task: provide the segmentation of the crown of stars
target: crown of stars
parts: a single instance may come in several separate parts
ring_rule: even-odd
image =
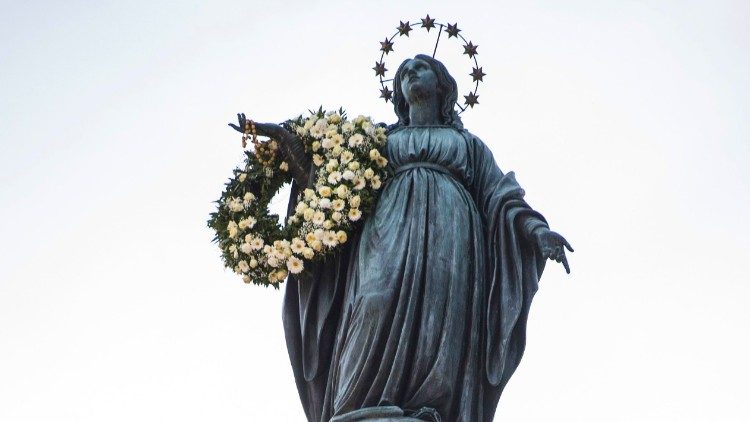
[[[428,32],[429,32],[431,28],[435,28],[435,19],[430,18],[429,13],[425,18],[421,19],[421,26],[422,28],[426,28]]]
[[[410,32],[412,29],[409,22],[403,23],[405,22],[400,21],[400,24],[398,28],[397,28],[399,32],[399,36],[406,35],[408,38],[409,34],[409,30]]]
[[[457,100],[453,105],[460,109],[460,113],[479,104],[477,90],[478,85],[486,75],[478,64],[476,59],[478,46],[469,41],[462,35],[457,23],[452,24],[436,23],[436,19],[432,18],[427,13],[426,17],[416,20],[412,23],[408,21],[399,21],[396,33],[379,42],[381,54],[380,60],[376,62],[373,68],[376,76],[380,78],[381,87],[379,97],[388,102],[393,100],[394,91],[388,86],[394,79],[384,79],[385,74],[388,70],[385,66],[385,58],[389,53],[394,51],[394,42],[397,37],[404,36],[409,37],[411,31],[419,25],[429,33],[433,28],[437,28],[437,38],[432,55],[434,59],[441,39],[440,35],[443,31],[448,34],[447,39],[454,37],[463,43],[463,53],[475,62],[470,75],[476,85],[473,91],[464,96],[464,107]]]

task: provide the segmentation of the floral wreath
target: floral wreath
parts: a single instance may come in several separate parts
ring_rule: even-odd
[[[371,118],[360,115],[351,121],[347,120],[345,111],[327,112],[321,108],[317,111],[311,111],[309,117],[298,116],[281,124],[285,129],[296,134],[316,169],[315,187],[305,189],[299,193],[293,215],[289,216],[284,227],[280,225],[278,216],[268,212],[268,204],[281,187],[292,180],[287,162],[279,159],[279,142],[273,139],[263,143],[253,136],[254,150],[246,150],[244,164],[233,171],[233,177],[227,182],[219,200],[215,201],[218,209],[209,215],[208,226],[216,232],[214,240],[220,247],[224,264],[242,277],[244,282],[279,288],[278,284],[284,281],[289,273],[298,274],[305,268],[305,263],[318,261],[335,252],[345,243],[358,222],[372,210],[381,187],[387,176],[386,168],[388,161],[380,152],[386,144],[386,129],[373,123]]]

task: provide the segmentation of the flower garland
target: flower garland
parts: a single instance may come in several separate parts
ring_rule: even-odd
[[[369,117],[359,116],[349,122],[343,109],[336,112],[325,112],[322,108],[305,118],[301,115],[282,124],[284,128],[298,136],[316,169],[315,186],[300,191],[294,211],[282,228],[278,216],[268,212],[268,204],[281,187],[293,179],[288,172],[288,162],[279,160],[278,141],[270,140],[265,143],[254,142],[254,151],[245,151],[244,166],[236,169],[217,203],[217,210],[210,215],[208,224],[216,233],[215,240],[220,247],[225,266],[241,276],[244,282],[277,287],[290,273],[297,274],[303,271],[307,262],[315,262],[339,249],[348,239],[356,224],[373,209],[380,189],[387,176],[386,167],[389,161],[380,154],[386,143],[386,131],[384,127],[375,125]]]

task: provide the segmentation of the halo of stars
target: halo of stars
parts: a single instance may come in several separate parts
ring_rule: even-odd
[[[479,104],[478,86],[486,75],[476,59],[478,46],[469,41],[462,35],[457,23],[451,24],[445,24],[437,22],[428,15],[424,18],[414,22],[406,21],[400,21],[395,33],[380,43],[381,59],[375,63],[373,69],[381,84],[380,97],[387,102],[392,100],[393,91],[386,85],[394,79],[386,79],[386,74],[388,70],[385,66],[385,58],[389,53],[394,51],[394,40],[399,37],[406,36],[416,27],[423,28],[429,33],[431,29],[436,29],[438,35],[432,57],[435,57],[442,33],[447,33],[447,39],[454,38],[463,42],[464,54],[468,56],[473,62],[472,72],[468,74],[474,84],[474,89],[464,96],[464,102],[463,107],[457,100],[456,105],[460,110],[459,114]]]

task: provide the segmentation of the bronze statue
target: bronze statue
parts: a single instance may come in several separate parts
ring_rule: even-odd
[[[564,248],[573,249],[562,236],[550,230],[544,217],[523,200],[524,193],[512,172],[502,173],[485,143],[465,129],[454,108],[457,98],[456,83],[442,63],[425,54],[403,61],[394,78],[393,103],[398,122],[388,128],[386,154],[393,172],[372,214],[335,258],[314,266],[287,280],[283,316],[289,354],[303,407],[309,421],[492,421],[503,388],[517,367],[524,351],[527,315],[547,258],[560,262],[569,271]],[[311,184],[312,166],[292,134],[274,124],[257,124],[258,133],[279,138],[294,178],[290,210],[299,190]],[[244,115],[239,115],[239,126],[231,125],[240,131],[244,126]]]

